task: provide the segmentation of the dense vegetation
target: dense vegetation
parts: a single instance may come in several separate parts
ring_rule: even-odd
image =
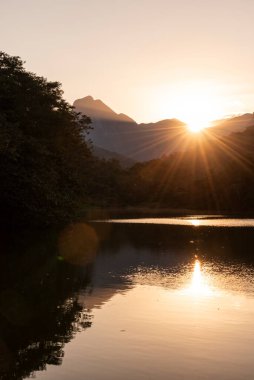
[[[5,220],[47,222],[64,219],[71,216],[79,201],[84,195],[83,188],[85,184],[85,166],[91,155],[88,145],[83,137],[88,132],[90,125],[90,119],[75,113],[72,107],[63,100],[60,84],[56,82],[49,82],[44,79],[26,71],[23,66],[23,62],[17,57],[12,57],[0,52],[0,201],[1,215]]]
[[[140,163],[124,170],[116,160],[108,161],[98,159],[94,156],[88,136],[92,121],[87,117],[78,113],[63,99],[61,87],[58,82],[49,82],[45,79],[25,70],[22,60],[18,57],[13,57],[1,52],[0,57],[0,204],[1,222],[9,224],[46,224],[57,223],[74,218],[79,210],[92,205],[107,206],[145,206],[200,209],[214,211],[253,212],[254,208],[254,128],[250,127],[245,132],[222,138],[214,135],[210,132],[197,139],[191,149],[145,163]]]
[[[231,135],[230,137],[219,138],[208,132],[199,138],[190,150],[173,154],[169,156],[134,166],[130,171],[135,178],[133,182],[139,191],[136,195],[136,203],[144,201],[148,204],[179,208],[185,208],[210,212],[253,213],[254,209],[254,128],[251,127],[243,133]]]

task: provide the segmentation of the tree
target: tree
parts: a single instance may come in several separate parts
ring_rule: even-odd
[[[87,117],[76,112],[62,97],[61,85],[57,82],[50,82],[43,78],[25,70],[24,63],[20,58],[0,52],[0,210],[3,221],[10,223],[48,223],[57,222],[71,218],[80,202],[85,200],[87,166],[91,157],[89,143],[85,140],[91,126],[91,120]]]

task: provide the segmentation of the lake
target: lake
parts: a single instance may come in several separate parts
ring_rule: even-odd
[[[193,380],[204,379],[237,380],[254,378],[254,220],[203,215],[183,218],[111,219],[76,223],[58,231],[38,231],[19,234],[1,234],[0,278],[0,379],[6,380],[35,378],[49,380],[114,380],[123,379]]]

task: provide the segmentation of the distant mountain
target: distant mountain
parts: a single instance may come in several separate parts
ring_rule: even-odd
[[[254,113],[248,113],[242,115],[229,118],[220,120],[217,120],[212,123],[213,130],[217,133],[224,136],[228,135],[232,133],[243,132],[247,128],[253,126],[254,126]]]
[[[107,159],[110,151],[113,155],[117,154],[128,158],[135,161],[146,161],[168,155],[175,151],[186,150],[193,142],[193,138],[186,128],[186,124],[176,119],[168,119],[159,121],[155,123],[139,124],[125,114],[118,114],[100,100],[95,100],[92,96],[88,96],[77,100],[73,104],[76,110],[91,117],[92,121],[93,129],[90,134],[90,137],[95,146],[100,148],[99,155]],[[244,131],[247,127],[254,126],[254,118],[253,114],[247,114],[236,117],[215,121],[210,129],[206,129],[208,135],[211,131],[213,135],[222,136],[226,136],[232,133],[240,132]]]
[[[88,96],[81,99],[76,100],[73,105],[77,109],[81,112],[86,114],[92,118],[98,119],[101,120],[107,120],[121,122],[135,123],[135,121],[126,115],[121,113],[122,114],[117,114],[109,107],[100,100],[99,99],[95,100],[92,96]]]
[[[137,161],[144,161],[159,157],[163,155],[167,155],[178,147],[181,139],[180,138],[182,134],[186,133],[186,129],[184,123],[176,119],[163,120],[156,123],[144,124],[138,124],[131,118],[123,114],[117,114],[100,100],[95,100],[90,96],[74,101],[74,106],[76,110],[91,117],[93,124],[93,129],[90,134],[91,139],[95,145],[108,151],[114,152],[125,156]]]
[[[131,158],[125,156],[121,154],[110,151],[95,145],[93,145],[93,151],[96,156],[102,159],[108,160],[112,160],[114,159],[118,161],[124,169],[125,168],[130,167],[136,163],[136,161]]]
[[[226,137],[226,144],[230,146],[232,150],[230,151],[236,150],[238,155],[253,157],[254,155],[254,124],[252,124],[252,125],[246,128],[245,130],[241,132],[237,132],[233,133]]]

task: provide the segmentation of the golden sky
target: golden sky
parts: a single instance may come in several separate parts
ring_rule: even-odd
[[[116,111],[126,113],[139,122],[154,121],[165,118],[176,117],[186,121],[197,118],[198,110],[202,109],[208,119],[216,118],[234,113],[254,112],[254,51],[253,47],[254,35],[254,0],[81,0],[0,0],[0,11],[1,17],[0,30],[1,50],[13,55],[20,55],[26,62],[26,67],[30,70],[46,77],[50,80],[58,80],[63,84],[64,94],[68,101],[72,102],[76,99],[89,95],[101,99]]]

